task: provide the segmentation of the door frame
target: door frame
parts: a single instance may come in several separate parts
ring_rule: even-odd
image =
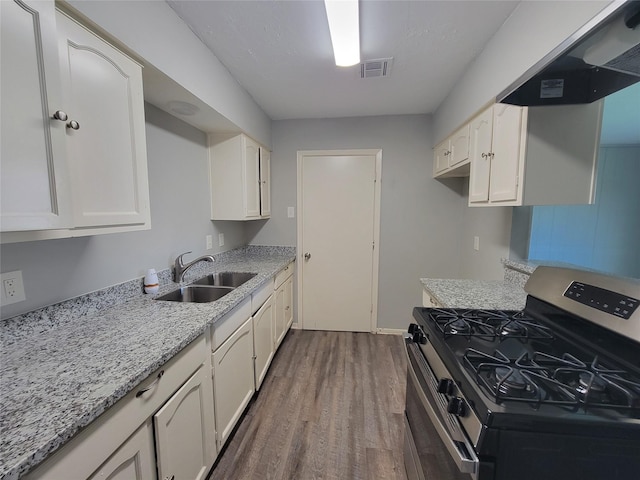
[[[379,284],[380,222],[381,173],[382,167],[382,149],[341,149],[339,150],[302,150],[297,152],[297,235],[296,258],[299,268],[296,285],[297,291],[297,307],[299,328],[304,329],[303,300],[302,290],[304,261],[302,247],[303,229],[301,215],[303,211],[302,178],[302,162],[304,157],[327,156],[375,156],[375,163],[374,208],[373,228],[374,244],[372,258],[372,274],[371,293],[372,309],[370,319],[370,332],[377,333],[378,294]]]

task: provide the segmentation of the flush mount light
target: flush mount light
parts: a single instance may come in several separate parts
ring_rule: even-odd
[[[169,101],[167,105],[170,111],[173,113],[186,116],[191,116],[196,114],[200,110],[197,106],[187,102],[174,100],[175,101]]]
[[[358,0],[325,0],[325,7],[327,14],[336,65],[344,67],[354,65],[360,63],[359,30],[359,9]]]

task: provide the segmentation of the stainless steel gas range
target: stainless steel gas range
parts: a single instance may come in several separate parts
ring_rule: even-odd
[[[458,479],[495,480],[625,480],[640,477],[640,282],[572,269],[538,267],[526,283],[527,301],[524,311],[415,308],[405,344],[408,356],[405,450],[405,465],[409,479],[448,480]]]

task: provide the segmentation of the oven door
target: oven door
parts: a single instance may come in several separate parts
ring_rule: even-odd
[[[445,480],[463,480],[478,479],[478,459],[472,446],[460,426],[458,419],[446,411],[446,397],[437,392],[438,381],[432,371],[418,346],[408,339],[406,346],[408,357],[408,365],[405,419],[406,423],[404,455],[408,480],[440,479]]]

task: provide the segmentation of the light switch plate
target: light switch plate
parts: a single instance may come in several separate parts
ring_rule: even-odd
[[[223,233],[219,233],[218,236],[218,242],[220,247],[224,246],[224,235]]]
[[[287,214],[288,218],[294,218],[295,214],[294,212],[294,208],[295,207],[291,206],[287,208]]]
[[[21,271],[14,271],[0,274],[1,305],[7,305],[20,302],[26,300],[23,283],[22,275]]]
[[[206,235],[206,249],[208,250],[213,248],[213,244],[212,235]]]
[[[479,251],[479,238],[478,236],[474,236],[474,250]]]

